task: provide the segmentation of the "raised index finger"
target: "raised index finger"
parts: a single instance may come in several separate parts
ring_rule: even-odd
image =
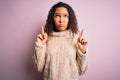
[[[80,37],[84,36],[83,35],[83,28],[80,33]]]
[[[42,34],[44,34],[44,27],[42,25]]]

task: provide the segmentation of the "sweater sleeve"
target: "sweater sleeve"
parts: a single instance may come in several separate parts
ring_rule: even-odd
[[[35,44],[35,54],[33,55],[34,65],[36,69],[37,67],[37,69],[40,73],[43,69],[45,62],[45,56],[46,48],[46,44],[45,43],[43,44],[44,43],[41,44],[40,42],[36,41]]]
[[[78,38],[77,36],[76,41],[76,45],[77,49],[76,56],[77,64],[79,72],[79,75],[81,75],[85,73],[88,68],[88,61],[87,54],[88,56],[88,51],[87,49],[86,53],[82,53],[80,49],[79,50]]]

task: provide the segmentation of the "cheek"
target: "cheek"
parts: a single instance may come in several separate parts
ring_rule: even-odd
[[[60,22],[56,19],[54,19],[55,26],[56,25]]]
[[[65,22],[67,22],[68,24],[69,21],[68,17],[67,19],[66,17]]]
[[[68,25],[69,21],[70,20],[66,20],[66,24]]]

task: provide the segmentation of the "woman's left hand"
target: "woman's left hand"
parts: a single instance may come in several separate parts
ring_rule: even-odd
[[[84,37],[83,34],[83,29],[82,29],[79,35],[78,42],[79,47],[82,53],[86,53],[87,47],[88,42],[87,41]]]

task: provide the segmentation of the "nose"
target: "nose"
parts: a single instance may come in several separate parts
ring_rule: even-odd
[[[62,17],[61,17],[59,22],[61,23],[64,22],[64,18]]]

